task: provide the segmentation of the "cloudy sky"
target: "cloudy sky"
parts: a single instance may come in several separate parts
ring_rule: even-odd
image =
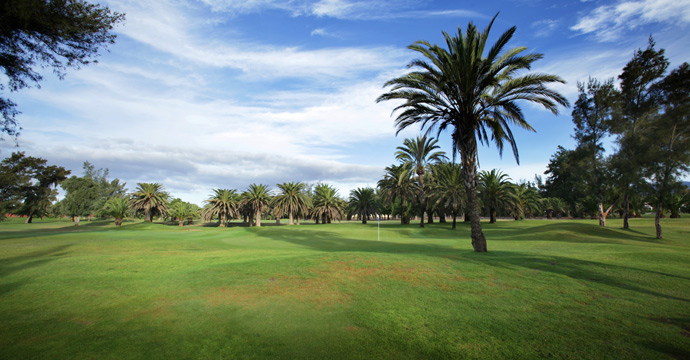
[[[161,182],[174,197],[200,204],[216,188],[233,188],[242,191],[251,183],[274,184],[287,181],[324,182],[338,187],[342,196],[357,186],[374,186],[404,138],[419,135],[415,129],[396,135],[391,114],[394,103],[375,104],[384,82],[407,71],[406,65],[417,55],[405,47],[420,39],[440,44],[443,30],[452,33],[472,21],[483,29],[497,12],[501,11],[492,31],[492,39],[515,24],[518,29],[509,46],[527,46],[530,52],[544,53],[534,70],[559,75],[569,83],[556,88],[574,102],[577,82],[593,77],[603,79],[617,76],[636,49],[645,47],[650,33],[667,55],[673,68],[690,59],[690,0],[512,0],[508,1],[332,0],[116,0],[104,2],[113,10],[126,13],[126,23],[116,28],[117,42],[98,58],[100,63],[69,72],[62,82],[48,73],[40,89],[25,89],[10,96],[19,106],[22,129],[18,149],[10,138],[0,142],[1,158],[19,150],[73,170],[78,176],[85,160],[126,182],[131,190],[140,182]],[[521,162],[519,167],[509,152],[501,159],[494,147],[479,148],[481,169],[500,168],[516,181],[542,174],[557,146],[574,147],[570,109],[562,109],[559,116],[524,103],[525,114],[537,133],[516,130]],[[441,134],[443,150],[450,152],[449,134]]]

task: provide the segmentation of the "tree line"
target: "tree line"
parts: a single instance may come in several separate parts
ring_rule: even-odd
[[[629,228],[629,217],[639,215],[649,203],[655,210],[656,238],[663,238],[660,221],[665,209],[671,210],[671,216],[677,217],[681,206],[688,201],[687,188],[681,179],[690,169],[690,67],[687,62],[667,73],[669,62],[662,49],[656,50],[654,40],[650,37],[647,48],[637,50],[618,76],[618,86],[612,79],[600,80],[591,77],[586,83],[578,83],[579,94],[572,113],[576,149],[559,148],[549,161],[544,188],[547,195],[564,199],[570,212],[576,214],[596,214],[601,226],[605,226],[607,217],[613,211],[619,211],[624,219],[623,228]],[[615,148],[612,154],[605,156],[604,141],[612,139]]]
[[[452,222],[451,228],[455,229],[458,218],[469,222],[469,210],[461,165],[450,161],[438,145],[436,139],[421,136],[414,139],[405,139],[403,146],[398,147],[395,156],[398,162],[388,166],[376,187],[354,188],[346,199],[339,196],[337,189],[327,184],[312,185],[300,182],[279,183],[274,190],[263,184],[250,184],[244,192],[221,188],[213,189],[203,207],[174,198],[160,183],[138,183],[134,191],[128,193],[123,182],[118,179],[108,180],[109,169],[97,169],[89,162],[84,163],[82,176],[68,176],[70,171],[58,166],[45,166],[47,160],[25,156],[24,152],[15,153],[0,163],[0,193],[2,197],[2,214],[25,216],[28,224],[36,217],[53,216],[68,216],[78,226],[81,217],[113,218],[116,226],[121,226],[125,218],[139,218],[151,223],[154,219],[177,222],[180,227],[199,219],[206,223],[216,222],[220,227],[230,226],[232,220],[241,219],[245,225],[259,227],[266,216],[275,221],[287,220],[289,225],[299,225],[303,219],[325,224],[335,221],[356,219],[364,224],[373,219],[397,219],[403,224],[410,224],[413,218],[418,220],[420,228],[435,221],[443,223]],[[544,185],[538,177],[532,182],[512,182],[510,176],[497,169],[479,172],[477,191],[479,213],[494,224],[499,216],[518,220],[528,218],[595,217],[598,213],[594,197],[584,198],[573,208],[566,199],[550,196],[553,180],[550,176]],[[690,192],[686,189],[678,193],[680,200],[666,205],[673,218],[681,212],[690,212]],[[64,199],[57,201],[57,184],[65,191]],[[620,201],[615,209],[622,217],[623,207]],[[633,206],[639,216],[645,209]]]

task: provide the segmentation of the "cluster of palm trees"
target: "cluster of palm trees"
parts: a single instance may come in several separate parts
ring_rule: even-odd
[[[103,213],[114,218],[116,226],[121,226],[123,219],[133,215],[141,215],[146,222],[150,222],[156,217],[178,221],[181,227],[186,220],[190,222],[199,217],[208,223],[217,218],[220,227],[226,227],[231,220],[240,218],[251,226],[261,227],[262,215],[269,214],[279,222],[284,216],[289,219],[289,225],[300,224],[301,219],[311,218],[317,222],[327,223],[344,218],[346,213],[351,217],[354,213],[370,216],[376,212],[373,206],[374,197],[373,189],[358,189],[352,192],[358,200],[349,202],[339,197],[336,189],[326,184],[319,184],[314,187],[308,187],[306,183],[288,182],[277,185],[278,191],[275,197],[267,184],[251,184],[244,193],[239,193],[234,189],[213,189],[212,195],[206,200],[203,208],[177,199],[170,201],[170,195],[165,191],[164,186],[158,183],[139,183],[135,192],[123,197],[113,197],[106,202]]]
[[[409,223],[412,214],[419,214],[420,227],[424,227],[424,213],[428,218],[430,224],[436,216],[443,223],[448,215],[453,221],[452,229],[456,229],[456,219],[460,216],[464,216],[465,220],[469,220],[470,205],[461,164],[449,162],[444,152],[438,150],[437,140],[422,136],[415,139],[406,139],[403,146],[399,147],[395,157],[400,161],[386,168],[384,176],[377,184],[383,213],[397,215],[403,224]],[[490,171],[479,171],[476,190],[478,213],[490,217],[490,223],[495,223],[498,215],[511,217],[516,220],[537,216],[561,216],[565,210],[565,202],[557,198],[542,198],[537,188],[526,182],[520,184],[512,183],[508,175],[495,169]]]

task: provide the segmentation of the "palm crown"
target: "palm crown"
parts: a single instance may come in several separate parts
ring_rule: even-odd
[[[157,183],[138,183],[136,191],[131,195],[131,202],[133,210],[143,210],[145,214],[145,221],[151,222],[152,210],[157,210],[161,215],[165,215],[168,210],[168,195],[164,190],[164,185]]]

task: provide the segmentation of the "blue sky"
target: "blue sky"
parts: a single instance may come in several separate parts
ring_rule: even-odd
[[[384,82],[407,71],[406,64],[417,56],[405,47],[417,40],[441,43],[443,30],[452,33],[472,21],[483,29],[499,10],[492,32],[492,40],[515,24],[518,29],[508,47],[527,46],[529,51],[545,54],[535,65],[534,70],[560,75],[568,84],[554,87],[574,102],[578,83],[591,76],[603,79],[617,76],[636,49],[646,47],[648,35],[653,34],[659,48],[664,48],[673,68],[690,59],[690,1],[668,0],[561,1],[531,0],[464,2],[454,1],[356,0],[219,0],[115,0],[105,2],[111,9],[128,14],[125,23],[115,29],[118,39],[95,65],[72,71],[61,82],[49,73],[39,89],[25,89],[11,95],[22,113],[19,117],[23,129],[17,149],[8,138],[0,144],[3,158],[18,149],[81,173],[81,164],[88,160],[97,167],[109,168],[111,176],[125,181],[132,190],[138,182],[161,182],[174,197],[199,204],[211,194],[211,188],[233,188],[242,191],[251,183],[275,184],[283,181],[325,182],[338,187],[343,197],[354,187],[375,185],[385,166],[393,164],[395,148],[407,137],[419,135],[414,128],[395,136],[391,111],[395,103],[375,104]],[[559,117],[529,104],[521,106],[537,133],[515,130],[522,164],[518,166],[509,151],[501,159],[494,147],[480,148],[481,169],[500,168],[516,181],[542,174],[558,145],[573,147],[570,109],[562,109]],[[444,151],[451,152],[448,133],[440,138]]]

